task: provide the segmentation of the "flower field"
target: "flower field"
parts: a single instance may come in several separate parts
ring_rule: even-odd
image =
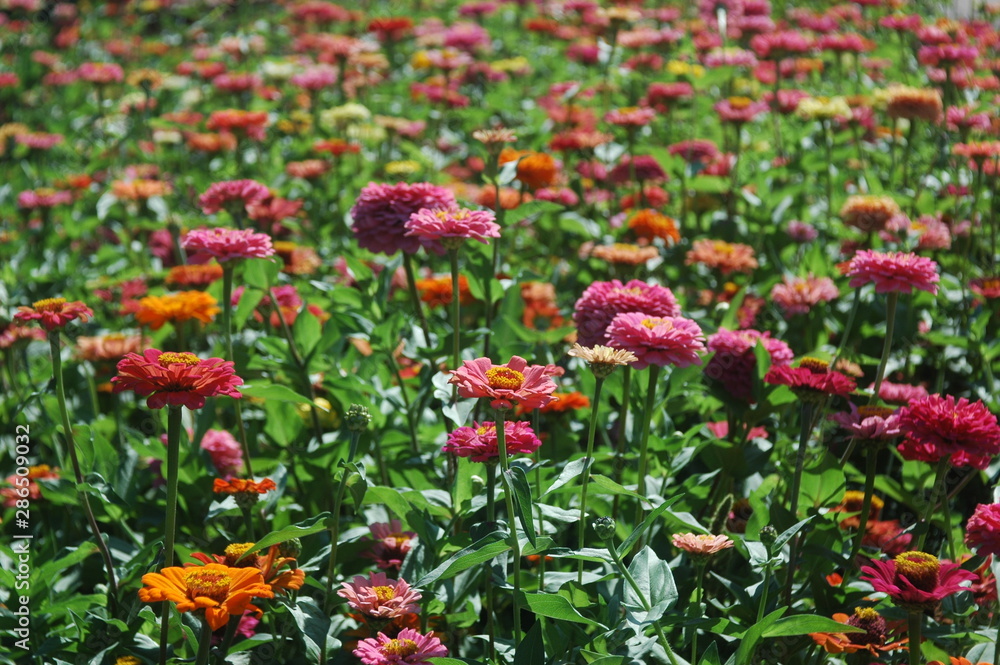
[[[121,0],[113,2],[0,1],[0,663],[44,665],[461,665],[1000,664],[1000,423],[1000,253],[1000,5],[975,5],[968,16],[926,0],[703,0],[693,3],[640,0]]]

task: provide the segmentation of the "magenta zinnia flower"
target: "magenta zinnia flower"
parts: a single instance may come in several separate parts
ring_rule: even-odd
[[[496,426],[495,422],[473,423],[473,426],[457,428],[448,435],[448,440],[442,451],[450,452],[460,457],[466,457],[475,462],[488,462],[497,460],[499,455]],[[540,447],[541,443],[528,423],[521,421],[505,421],[504,425],[507,454],[531,454]]]
[[[967,522],[966,529],[965,544],[980,556],[985,557],[991,555],[1000,557],[1000,504],[978,504],[973,514]]]
[[[413,214],[405,224],[406,236],[416,236],[424,245],[440,243],[447,249],[456,249],[462,245],[465,240],[469,239],[488,244],[487,238],[500,238],[500,227],[495,221],[495,215],[492,211],[461,209],[442,209],[432,210],[424,208]]]
[[[649,316],[640,312],[630,312],[616,315],[608,328],[609,344],[613,347],[630,351],[636,355],[638,359],[632,366],[639,371],[652,364],[659,366],[673,365],[684,367],[701,363],[700,353],[704,351],[704,336],[699,326],[694,321],[680,317],[663,317]]]
[[[431,665],[427,658],[448,656],[448,649],[442,645],[441,641],[431,633],[424,635],[413,629],[405,628],[393,639],[380,632],[375,638],[367,638],[361,641],[353,652],[364,665]]]
[[[903,435],[899,425],[899,413],[892,408],[873,406],[858,407],[851,403],[849,413],[839,413],[829,416],[833,420],[854,437],[864,442],[885,442]]]
[[[922,612],[933,609],[941,599],[965,589],[961,582],[976,580],[977,576],[973,573],[962,569],[958,564],[939,561],[936,557],[923,552],[913,551],[899,554],[894,560],[872,561],[872,566],[862,567],[862,579],[871,583],[875,591],[886,593],[895,605],[913,612]]]
[[[206,398],[222,395],[238,398],[243,397],[235,387],[243,384],[243,380],[235,374],[233,362],[218,358],[200,359],[193,353],[185,352],[176,353],[149,349],[140,354],[128,353],[117,365],[118,375],[111,379],[115,393],[131,390],[147,398],[147,407],[157,409],[169,405],[198,409],[204,407]]]
[[[838,395],[847,395],[856,389],[856,382],[847,376],[835,370],[830,370],[825,362],[812,358],[805,358],[800,362],[800,366],[795,368],[786,366],[771,367],[765,376],[764,382],[774,385],[787,385],[801,399],[805,401],[822,402],[829,396]]]
[[[789,365],[795,356],[789,346],[784,342],[770,337],[770,333],[749,329],[736,331],[720,328],[718,332],[707,338],[707,350],[715,353],[703,371],[709,379],[720,382],[723,389],[735,399],[748,402],[753,402],[753,388],[757,360],[753,349],[758,343],[762,344],[769,354],[772,366]]]
[[[936,294],[939,277],[937,273],[938,264],[931,259],[910,253],[895,252],[883,253],[870,250],[859,250],[847,267],[845,274],[851,278],[849,285],[855,288],[871,283],[875,284],[876,293],[888,293],[892,292],[909,293],[914,288]]]
[[[239,473],[243,465],[243,455],[241,445],[232,434],[225,430],[211,429],[205,432],[199,446],[208,453],[214,466],[220,475],[228,477]]]
[[[617,314],[627,312],[641,312],[654,316],[680,316],[680,309],[674,296],[670,289],[638,280],[632,280],[625,284],[617,280],[606,282],[593,282],[575,303],[573,319],[578,331],[578,341],[581,346],[588,347],[608,344],[607,327]]]
[[[996,416],[980,401],[970,402],[964,397],[956,401],[954,397],[936,394],[914,401],[900,411],[900,426],[907,438],[897,447],[905,459],[937,462],[948,456],[954,466],[969,466],[985,470],[993,457],[1000,453],[1000,429]]]
[[[412,549],[413,541],[417,536],[415,532],[403,530],[401,521],[394,519],[387,523],[373,523],[369,525],[372,537],[363,537],[361,542],[372,541],[372,545],[369,551],[362,553],[363,557],[372,559],[378,568],[385,570],[399,570],[408,552]]]
[[[198,199],[204,214],[214,214],[224,209],[228,211],[243,209],[253,204],[259,203],[270,196],[270,192],[266,186],[254,180],[244,179],[246,180],[225,181],[212,184]]]
[[[418,613],[420,609],[418,602],[423,596],[403,580],[390,579],[383,572],[371,572],[368,578],[356,575],[351,582],[344,582],[337,595],[347,600],[350,607],[366,616],[381,619],[391,619],[410,613]]]
[[[189,231],[181,241],[184,249],[194,252],[190,257],[190,263],[205,263],[212,257],[221,263],[235,259],[256,258],[267,258],[275,253],[270,236],[249,229],[241,230],[222,228],[204,228]]]
[[[422,243],[418,238],[406,236],[406,224],[412,215],[423,209],[455,209],[457,205],[453,193],[445,188],[424,182],[415,184],[399,183],[394,185],[369,183],[361,192],[351,211],[353,222],[352,229],[361,247],[377,253],[393,254],[399,250],[412,255],[420,248]],[[443,253],[439,244],[430,243],[428,248]]]
[[[463,361],[463,367],[450,371],[452,377],[448,382],[457,385],[459,395],[466,398],[491,398],[491,408],[507,410],[516,405],[528,409],[542,408],[554,399],[551,395],[556,389],[548,366],[528,365],[524,359],[514,355],[508,363],[495,366],[489,358],[481,358]]]

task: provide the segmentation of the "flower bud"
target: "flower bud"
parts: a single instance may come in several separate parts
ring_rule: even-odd
[[[301,553],[302,547],[301,540],[298,538],[292,538],[293,539],[280,543],[278,547],[278,556],[282,558],[290,558],[297,559]]]
[[[371,420],[371,416],[367,408],[357,404],[352,404],[347,411],[345,418],[345,423],[348,429],[353,432],[360,432],[366,430]]]
[[[616,530],[616,523],[612,518],[606,517],[600,517],[593,523],[593,527],[598,536],[603,540],[609,540],[613,538]]]
[[[759,535],[760,540],[767,550],[770,556],[773,547],[777,539],[777,532],[775,528],[769,524],[761,528]]]

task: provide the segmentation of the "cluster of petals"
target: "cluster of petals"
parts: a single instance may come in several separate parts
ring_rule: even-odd
[[[980,556],[1000,556],[1000,503],[978,505],[966,524],[965,544]]]
[[[415,236],[425,244],[440,243],[447,248],[453,247],[455,242],[460,243],[467,239],[475,240],[488,245],[488,238],[500,238],[500,227],[495,221],[495,215],[493,211],[461,209],[439,209],[433,210],[424,208],[413,214],[405,224],[406,236]]]
[[[774,385],[786,385],[803,399],[812,398],[820,399],[828,396],[841,395],[847,395],[856,389],[855,381],[838,371],[832,370],[815,371],[813,368],[805,366],[796,367],[784,366],[771,366],[764,378],[765,382]]]
[[[417,251],[422,244],[419,238],[407,235],[406,225],[412,215],[422,210],[455,209],[457,205],[454,195],[450,190],[425,182],[411,183],[398,183],[394,185],[370,183],[362,189],[350,213],[353,221],[352,230],[360,246],[373,252],[391,254],[400,251],[411,254]],[[439,244],[432,243],[431,247],[441,253]]]
[[[782,309],[786,316],[809,313],[810,309],[818,304],[836,299],[839,295],[839,291],[833,281],[826,277],[816,277],[810,275],[805,278],[786,276],[782,282],[775,285],[771,292],[771,299]]]
[[[845,274],[851,278],[849,285],[855,289],[872,282],[875,286],[876,293],[910,293],[914,288],[936,294],[940,277],[937,272],[938,264],[931,259],[910,253],[896,252],[883,253],[872,250],[859,250],[847,266]]]
[[[337,595],[347,600],[350,607],[368,617],[380,619],[391,619],[406,614],[420,612],[418,603],[422,595],[403,580],[389,579],[384,572],[370,572],[368,578],[361,576],[355,576],[352,581],[343,583]]]
[[[965,398],[956,399],[952,396],[933,394],[912,402],[900,411],[900,426],[906,437],[897,447],[905,459],[937,462],[948,457],[954,466],[970,466],[980,469],[986,468],[994,456],[1000,454],[1000,426],[995,415],[980,401],[971,402]]]
[[[232,568],[219,564],[211,563],[204,566],[163,568],[159,573],[148,573],[142,577],[143,586],[139,591],[140,601],[150,603],[168,601],[173,602],[181,613],[200,610],[204,610],[205,619],[212,630],[218,630],[227,624],[231,616],[241,616],[248,610],[260,613],[259,609],[252,604],[252,598],[273,598],[274,594],[270,586],[264,583],[261,571],[254,567]]]
[[[471,427],[461,427],[454,430],[448,435],[448,439],[442,450],[462,457],[466,457],[475,462],[491,462],[499,459],[499,452],[496,422],[474,422]],[[504,421],[505,445],[508,456],[516,454],[530,455],[540,447],[541,443],[529,423],[521,421]]]
[[[228,209],[235,204],[244,209],[248,206],[262,201],[270,196],[270,192],[266,186],[254,180],[246,179],[242,180],[218,182],[211,185],[198,199],[204,214],[214,214],[224,209]]]
[[[884,407],[858,407],[850,402],[850,411],[837,413],[830,416],[840,427],[847,431],[851,436],[863,441],[886,441],[902,436],[898,411]]]
[[[251,258],[265,258],[273,255],[275,252],[270,235],[247,229],[212,228],[203,228],[190,231],[183,237],[182,246],[193,254],[189,257],[192,263],[203,263],[213,258],[222,263],[233,260]]]
[[[513,356],[508,363],[497,365],[485,357],[472,360],[464,360],[461,368],[449,371],[452,376],[449,383],[457,386],[458,394],[465,398],[487,398],[491,400],[491,407],[499,409],[509,409],[516,405],[526,409],[542,408],[553,400],[552,394],[557,388],[551,377],[553,373],[549,366],[529,365],[526,360],[518,356]]]
[[[667,316],[663,317],[651,316],[641,312],[627,312],[616,315],[608,327],[609,344],[613,347],[628,350],[635,354],[638,360],[632,366],[639,371],[650,365],[686,367],[695,364],[701,364],[700,354],[705,350],[703,333],[698,324],[691,320],[681,317]]]
[[[222,395],[237,398],[243,397],[236,388],[244,382],[235,374],[234,363],[217,358],[201,359],[190,353],[168,353],[155,349],[148,349],[141,354],[129,353],[117,365],[118,375],[112,378],[113,391],[117,393],[130,390],[147,399],[147,407],[157,409],[166,406],[185,406],[192,410],[204,407],[206,398]]]
[[[448,655],[448,650],[433,633],[423,634],[412,628],[403,628],[394,639],[380,632],[375,638],[367,638],[359,642],[353,653],[365,665],[422,665],[430,663],[429,658],[443,657]]]
[[[361,541],[372,541],[372,547],[361,555],[373,560],[378,568],[385,570],[398,570],[407,554],[412,548],[413,542],[417,535],[415,532],[403,530],[401,521],[394,519],[387,523],[370,523],[371,538],[363,537]]]
[[[672,535],[672,545],[694,556],[709,556],[734,546],[735,542],[725,535],[718,535],[686,533]]]
[[[607,345],[609,337],[607,331],[608,325],[617,314],[627,312],[641,312],[654,316],[679,316],[680,308],[671,290],[665,287],[638,280],[632,280],[624,284],[617,279],[605,282],[594,282],[584,292],[575,304],[573,318],[578,334],[578,341],[582,347],[591,347],[597,345]]]
[[[753,350],[757,344],[762,344],[769,355],[772,366],[790,365],[795,355],[785,342],[772,338],[767,330],[762,333],[753,329],[748,329],[733,331],[723,327],[707,338],[707,350],[714,353],[703,373],[712,381],[718,381],[725,391],[735,399],[748,402],[753,400],[753,385],[756,374],[756,356]]]
[[[932,609],[944,598],[966,589],[962,583],[972,581],[978,576],[970,571],[963,570],[957,563],[944,562],[924,552],[914,551],[903,553],[890,560],[873,560],[870,566],[861,567],[862,579],[870,582],[876,592],[886,593],[894,604],[910,611],[924,611]]]
[[[47,331],[59,330],[72,320],[88,321],[93,315],[93,311],[83,303],[79,301],[68,302],[63,298],[51,298],[34,302],[31,307],[19,306],[17,311],[14,315],[14,320],[25,321],[37,320]]]

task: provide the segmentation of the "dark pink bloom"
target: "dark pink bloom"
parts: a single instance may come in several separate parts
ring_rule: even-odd
[[[212,184],[205,193],[200,196],[199,201],[204,214],[214,214],[222,210],[244,209],[248,206],[262,201],[270,196],[270,192],[266,186],[254,180],[239,180],[235,181],[225,181]]]
[[[705,368],[704,373],[713,382],[717,381],[726,392],[735,399],[754,403],[753,386],[757,363],[754,347],[759,343],[769,352],[772,366],[789,365],[795,356],[786,343],[770,337],[770,333],[751,329],[734,331],[721,327],[718,332],[708,337],[707,350],[715,353]]]
[[[910,293],[914,288],[936,294],[939,277],[937,273],[938,264],[933,260],[910,253],[894,252],[883,253],[870,250],[860,250],[849,263],[845,274],[851,278],[849,285],[855,288],[874,282],[876,293],[886,293],[893,292]]]
[[[198,409],[204,407],[206,398],[222,395],[238,398],[243,397],[236,388],[244,382],[235,374],[233,362],[215,358],[203,360],[191,353],[162,352],[156,349],[148,349],[141,355],[129,353],[117,364],[118,375],[110,379],[115,393],[131,390],[147,398],[147,407],[157,409],[169,405]]]
[[[473,426],[457,428],[449,434],[447,444],[441,449],[446,452],[450,452],[460,457],[467,457],[476,462],[488,462],[497,460],[499,456],[497,433],[495,422],[474,423]],[[541,443],[528,423],[520,421],[505,421],[504,425],[506,446],[508,455],[519,454],[529,455],[539,448]]]
[[[668,152],[673,155],[682,157],[685,161],[703,164],[707,164],[716,160],[720,156],[720,151],[714,142],[708,140],[694,139],[673,144],[668,148]]]
[[[394,185],[369,183],[361,192],[351,211],[353,222],[352,229],[360,246],[373,252],[391,254],[400,251],[411,254],[417,251],[423,243],[417,238],[406,234],[406,224],[412,215],[422,210],[453,209],[458,207],[453,194],[450,190],[425,182],[412,184],[400,183]],[[440,244],[430,243],[427,247],[443,254]]]
[[[439,243],[447,249],[456,249],[467,239],[476,240],[488,245],[488,238],[500,238],[500,227],[495,221],[495,215],[492,211],[480,210],[472,210],[464,209],[422,209],[412,215],[405,224],[406,236],[415,236],[425,244]]]
[[[93,315],[93,311],[83,303],[79,301],[68,302],[63,298],[50,298],[35,302],[31,307],[19,306],[18,311],[14,315],[14,319],[22,321],[38,320],[47,331],[52,331],[63,327],[72,320],[78,319],[82,322],[88,321]]]
[[[971,549],[975,550],[978,555],[985,557],[991,555],[996,556],[1000,555],[1000,504],[978,504],[973,514],[967,522],[966,529],[965,544]]]
[[[430,665],[428,658],[447,656],[448,650],[432,632],[426,635],[409,628],[403,628],[395,638],[390,638],[381,632],[374,638],[367,638],[361,641],[353,652],[364,665]]]
[[[203,228],[190,231],[183,237],[182,246],[193,253],[190,257],[191,263],[204,263],[213,258],[222,263],[233,260],[251,258],[267,258],[275,253],[270,236],[249,229],[241,230],[222,228]]]
[[[905,459],[933,462],[949,457],[953,466],[972,466],[979,469],[985,469],[995,455],[1000,454],[1000,426],[995,415],[980,401],[970,402],[964,397],[956,401],[954,397],[935,394],[912,402],[900,411],[900,426],[907,438],[897,447]]]
[[[807,358],[803,360],[802,366],[796,367],[783,366],[771,367],[765,376],[764,382],[774,385],[787,385],[802,400],[823,401],[829,396],[838,395],[846,395],[856,390],[856,384],[854,380],[835,370],[830,370],[819,363]]]
[[[933,609],[941,599],[966,589],[961,583],[977,579],[975,573],[964,570],[956,563],[943,562],[929,554],[917,551],[901,553],[892,560],[872,561],[872,566],[866,566],[861,569],[863,579],[871,583],[876,592],[886,593],[894,604],[910,611],[921,612]]]
[[[755,35],[750,41],[750,47],[760,59],[779,60],[807,52],[812,48],[812,44],[806,36],[796,31],[781,31]]]
[[[411,531],[404,531],[400,520],[394,519],[387,523],[373,523],[369,525],[372,537],[363,537],[362,541],[372,541],[371,549],[361,555],[373,560],[378,568],[385,570],[399,570],[406,555],[410,550],[417,534]]]
[[[679,316],[680,309],[674,296],[670,289],[638,280],[632,280],[625,284],[617,280],[613,280],[606,282],[593,282],[575,303],[573,319],[578,331],[578,342],[583,346],[607,345],[608,339],[607,327],[616,314],[626,312],[640,312],[653,316]]]
[[[683,367],[701,363],[700,353],[704,351],[704,336],[699,326],[694,321],[680,317],[663,317],[651,316],[641,312],[631,312],[617,314],[608,327],[609,346],[630,351],[636,355],[638,359],[632,366],[639,371],[652,364],[662,367],[668,365]]]
[[[548,366],[534,365],[529,366],[523,358],[514,355],[508,363],[496,366],[489,358],[481,358],[463,361],[463,367],[450,371],[452,376],[448,383],[457,385],[459,395],[466,398],[491,398],[491,407],[497,409],[509,409],[516,405],[528,409],[542,408],[554,399],[551,395],[556,389]]]
[[[768,110],[768,104],[763,101],[755,101],[742,97],[733,97],[716,103],[713,107],[718,114],[721,121],[742,124],[752,121],[760,114]]]
[[[888,404],[905,405],[914,400],[929,396],[928,391],[923,386],[917,385],[898,384],[887,381],[883,381],[880,387],[879,394],[879,398]],[[870,390],[874,389],[874,383],[869,386]]]

